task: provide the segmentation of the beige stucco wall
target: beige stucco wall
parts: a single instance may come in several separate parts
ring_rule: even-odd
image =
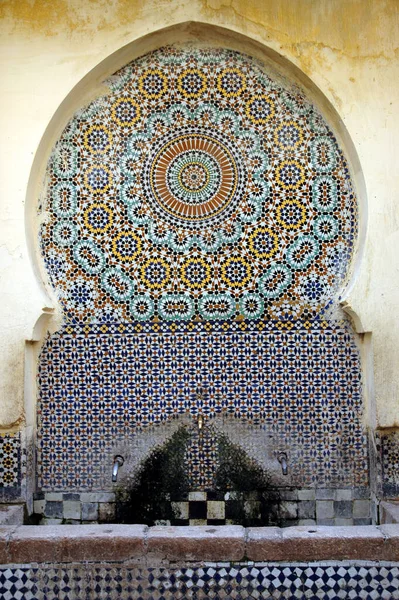
[[[358,330],[372,332],[374,352],[374,387],[378,424],[382,427],[399,427],[399,221],[399,187],[397,163],[399,131],[399,2],[394,0],[176,0],[53,0],[3,0],[0,5],[1,107],[0,185],[1,213],[0,276],[2,284],[0,346],[0,428],[7,430],[18,428],[24,419],[24,341],[41,335],[34,326],[44,306],[51,306],[51,301],[40,286],[26,239],[33,238],[32,206],[28,207],[25,233],[25,201],[31,201],[40,185],[40,167],[53,137],[63,126],[55,119],[48,129],[52,117],[66,97],[83,78],[92,83],[100,78],[101,72],[94,70],[91,80],[88,74],[109,55],[149,33],[181,22],[194,21],[221,26],[250,37],[276,51],[295,65],[315,83],[337,111],[354,145],[354,166],[362,170],[367,190],[368,230],[362,259],[356,268],[356,277],[346,300],[355,313]],[[108,74],[128,60],[134,44],[103,65],[104,73]],[[70,98],[70,105],[78,101],[75,95],[91,93],[83,86]],[[165,33],[155,40],[166,44],[171,38]],[[61,121],[69,111],[66,105],[59,113]],[[38,147],[47,129],[38,155]]]

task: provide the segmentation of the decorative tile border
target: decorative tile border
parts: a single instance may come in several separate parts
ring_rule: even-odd
[[[75,600],[94,600],[100,598],[111,600],[169,600],[182,599],[199,600],[213,598],[221,599],[270,598],[276,600],[285,598],[315,600],[355,599],[360,600],[399,600],[399,566],[395,564],[363,563],[320,563],[306,564],[284,563],[259,563],[241,564],[217,563],[196,567],[166,568],[131,568],[117,565],[113,566],[91,564],[70,566],[60,565],[45,567],[16,566],[0,570],[0,597],[4,600],[41,600],[52,598]]]
[[[381,463],[382,467],[382,490],[383,496],[388,497],[395,498],[399,497],[399,431],[395,431],[388,433],[381,433],[380,440]]]
[[[0,488],[7,488],[20,486],[21,482],[21,442],[19,433],[12,434],[6,434],[3,436],[0,435]]]
[[[370,493],[368,489],[320,489],[279,490],[279,499],[269,517],[274,525],[333,525],[337,526],[360,525],[371,525],[370,508]],[[263,526],[267,524],[259,513],[259,503],[253,493],[221,492],[209,492],[195,491],[188,494],[187,498],[171,500],[174,520],[155,523],[165,525],[180,526],[242,524],[237,522],[237,508],[245,509],[253,519],[252,525]],[[61,524],[98,523],[115,523],[118,517],[118,510],[116,504],[116,497],[115,493],[87,492],[81,493],[59,492],[42,493],[35,494],[34,513],[41,518],[40,525]]]
[[[24,435],[19,431],[14,433],[8,433],[0,436],[0,502],[12,502],[16,500],[24,500],[26,481],[26,451],[24,443]]]

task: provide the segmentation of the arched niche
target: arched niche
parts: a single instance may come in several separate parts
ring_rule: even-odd
[[[124,48],[98,66],[68,97],[50,124],[37,155],[29,189],[28,223],[36,222],[31,242],[34,261],[52,299],[60,305],[62,328],[47,340],[39,360],[40,403],[39,450],[39,485],[43,491],[110,489],[108,473],[113,454],[146,428],[163,424],[188,412],[190,420],[226,418],[244,422],[246,427],[229,427],[241,446],[250,425],[264,431],[271,443],[275,472],[278,453],[284,452],[290,460],[289,485],[296,487],[368,486],[367,447],[361,420],[362,402],[359,352],[350,326],[344,318],[339,304],[355,275],[363,241],[365,224],[364,186],[356,154],[339,116],[312,82],[279,55],[253,41],[223,29],[189,23],[144,37]],[[263,447],[248,452],[254,461]],[[39,217],[31,209],[39,197]],[[50,381],[63,381],[59,392]]]

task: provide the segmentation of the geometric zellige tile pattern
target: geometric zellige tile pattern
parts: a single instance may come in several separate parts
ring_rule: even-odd
[[[92,325],[69,325],[48,339],[41,354],[39,368],[38,447],[39,486],[43,491],[102,489],[110,484],[109,472],[103,480],[104,458],[123,437],[130,439],[143,428],[158,427],[173,418],[189,414],[195,418],[202,412],[208,421],[218,415],[230,415],[235,420],[265,429],[272,436],[275,446],[283,442],[289,451],[294,486],[325,487],[367,486],[367,445],[361,421],[362,407],[359,354],[352,334],[344,323],[320,321],[292,322],[240,321],[175,323],[157,322]]]
[[[399,568],[395,565],[384,566],[376,564],[351,565],[347,563],[298,565],[292,564],[263,564],[224,566],[219,565],[190,568],[130,568],[117,565],[112,567],[96,565],[72,566],[63,565],[39,568],[19,567],[8,568],[0,571],[0,600],[99,600],[172,600],[177,599],[204,600],[209,598],[224,599],[281,599],[334,600],[338,599],[369,600],[395,600],[399,598]]]
[[[190,46],[183,48],[165,47],[135,60],[106,82],[111,92],[78,111],[70,121],[54,147],[48,166],[46,188],[40,205],[47,215],[40,222],[40,244],[48,276],[68,320],[83,323],[149,321],[155,314],[160,320],[190,320],[195,316],[210,320],[234,318],[240,314],[247,318],[297,319],[317,315],[335,302],[347,272],[357,237],[357,204],[348,166],[333,132],[305,92],[250,56],[218,48],[196,49]]]
[[[11,434],[0,435],[0,488],[10,488],[20,485],[21,481],[21,442],[19,433]]]

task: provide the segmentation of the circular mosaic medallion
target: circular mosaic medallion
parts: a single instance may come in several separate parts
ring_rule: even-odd
[[[147,170],[148,184],[161,214],[178,223],[188,227],[211,221],[228,209],[229,214],[234,207],[238,198],[237,192],[241,177],[237,159],[226,140],[222,141],[218,136],[195,132],[191,132],[184,135],[178,136],[166,143],[163,142],[153,158],[148,161]]]
[[[234,318],[257,319],[309,318],[324,311],[333,311],[345,278],[357,235],[357,203],[347,163],[335,137],[318,110],[301,89],[268,66],[248,56],[224,48],[165,47],[134,60],[106,81],[112,93],[98,98],[77,112],[55,144],[48,166],[46,186],[46,219],[40,225],[41,247],[48,274],[68,318],[84,322],[123,321],[184,321],[192,319],[209,321]]]

